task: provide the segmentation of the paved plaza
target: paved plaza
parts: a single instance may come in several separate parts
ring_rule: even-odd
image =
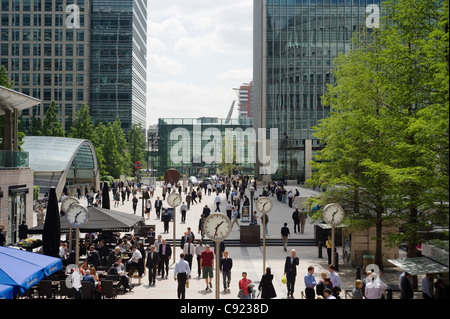
[[[296,250],[300,261],[295,289],[294,298],[298,299],[302,298],[301,292],[305,289],[303,278],[307,271],[308,266],[314,266],[317,283],[322,272],[328,272],[327,267],[326,249],[323,248],[323,258],[318,258],[318,246],[301,246],[289,245],[286,253],[280,243],[280,246],[266,246],[266,267],[271,267],[274,276],[273,283],[278,299],[287,299],[287,288],[281,281],[284,273],[284,266],[285,258],[290,255],[291,248]],[[225,247],[229,252],[229,257],[233,259],[232,280],[229,291],[225,292],[223,286],[221,277],[220,290],[220,299],[236,299],[238,292],[238,283],[244,271],[248,273],[248,278],[258,285],[263,274],[263,246],[255,247]],[[177,283],[173,278],[174,261],[170,260],[169,277],[162,279],[158,275],[155,286],[149,286],[147,273],[148,268],[139,285],[138,278],[133,278],[131,282],[134,288],[131,292],[118,294],[118,299],[177,299]],[[281,227],[287,221],[291,234],[290,239],[314,239],[314,225],[308,217],[304,234],[294,233],[292,215],[294,208],[290,208],[287,203],[280,203],[274,195],[273,199],[274,206],[269,215],[268,232],[267,239],[281,239]],[[176,239],[180,240],[189,226],[196,236],[196,241],[201,237],[198,233],[198,223],[204,206],[208,204],[213,214],[215,207],[214,203],[215,193],[210,196],[204,194],[201,203],[192,205],[186,215],[186,223],[181,223],[181,214],[177,208],[176,229]],[[213,289],[206,291],[205,280],[197,275],[197,261],[194,256],[190,284],[186,291],[186,299],[215,299],[215,278],[213,282]],[[352,289],[356,278],[355,269],[340,259],[339,272],[343,285],[341,297],[345,299],[344,288]],[[169,233],[163,233],[163,222],[156,218],[156,214],[153,207],[149,220],[145,219],[146,225],[156,225],[156,235],[160,234],[173,246],[173,222],[169,227]],[[394,267],[385,269],[383,281],[388,284],[397,284],[402,270]],[[110,209],[133,214],[132,204],[130,195],[130,201],[126,201],[115,208],[112,200]],[[287,191],[298,189],[301,197],[317,196],[318,192],[296,186],[287,186]],[[239,229],[235,225],[231,234],[228,239],[240,239]],[[221,212],[225,213],[226,202],[224,193],[220,193],[222,202],[220,206]],[[158,184],[152,204],[158,195],[161,199],[162,190]],[[255,193],[255,197],[260,195],[262,191],[261,185]],[[181,251],[180,247],[176,247],[177,262]],[[136,214],[141,215],[141,204],[140,200]],[[406,257],[404,252],[400,252],[400,258]],[[394,294],[394,299],[399,298],[399,294]],[[166,200],[163,207],[168,207]],[[186,196],[182,193],[183,201]],[[248,190],[246,196],[250,197]],[[80,202],[84,204],[85,198]],[[340,246],[336,250],[340,252]]]

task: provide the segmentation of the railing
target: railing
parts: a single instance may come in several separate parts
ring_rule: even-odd
[[[7,168],[25,168],[29,167],[29,153],[27,152],[10,151],[6,151],[0,150],[0,169]]]

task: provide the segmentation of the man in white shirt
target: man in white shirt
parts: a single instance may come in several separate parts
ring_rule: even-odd
[[[335,272],[335,266],[333,265],[329,265],[328,269],[329,271],[328,276],[334,287],[336,286],[341,287],[342,285],[339,275]]]
[[[216,207],[215,212],[220,212],[220,209],[221,199],[218,193],[217,192],[217,197],[216,195],[215,201]]]
[[[185,256],[184,258],[187,263],[188,261],[189,267],[191,270],[192,268],[192,263],[193,255],[195,252],[195,247],[193,243],[192,245],[192,241],[190,236],[187,236],[187,241],[184,245],[183,252]]]
[[[365,286],[365,288],[364,295],[366,299],[381,299],[384,293],[384,292],[387,288],[387,286],[378,278],[376,273],[372,273],[371,275],[371,279]]]
[[[207,248],[203,245],[203,241],[201,239],[198,241],[199,243],[195,248],[195,255],[197,256],[198,270],[198,275],[200,278],[201,272],[200,261],[202,252]]]
[[[184,259],[185,255],[182,252],[180,255],[180,260],[175,264],[174,275],[174,281],[178,281],[178,285],[177,294],[178,299],[185,299],[185,291],[187,279],[190,275],[190,268],[188,262],[187,263]]]
[[[139,263],[142,258],[142,255],[135,245],[133,245],[132,248],[133,253],[131,258],[128,263],[129,278],[133,273],[135,269],[137,269],[140,277],[141,275],[142,277],[142,271],[140,266],[139,268]]]
[[[181,216],[181,222],[184,223],[186,222],[186,213],[188,209],[187,204],[186,206],[185,202],[182,202],[182,205],[180,206]]]
[[[74,295],[75,299],[82,299],[83,297],[81,288],[82,286],[81,282],[82,280],[82,276],[79,271],[79,267],[75,267],[71,275],[71,280],[72,288],[74,292]]]

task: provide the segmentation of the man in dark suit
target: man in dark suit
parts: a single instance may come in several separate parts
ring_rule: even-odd
[[[285,273],[287,280],[287,289],[288,291],[287,296],[289,299],[289,297],[293,298],[295,284],[297,272],[297,268],[296,268],[299,264],[299,260],[296,256],[296,250],[292,248],[291,255],[291,256],[286,257],[284,273]]]
[[[163,278],[165,273],[166,273],[166,277],[168,276],[169,268],[169,260],[171,257],[171,248],[170,244],[166,243],[166,239],[163,239],[162,244],[160,244],[159,251],[159,255],[161,263],[161,278]]]
[[[155,285],[156,272],[160,261],[160,257],[158,253],[154,251],[155,249],[154,245],[150,245],[150,251],[148,252],[146,262],[146,266],[149,270],[149,285]]]
[[[163,204],[162,199],[161,201],[159,197],[157,197],[157,199],[154,204],[155,206],[155,207],[157,218],[160,218],[160,212]]]

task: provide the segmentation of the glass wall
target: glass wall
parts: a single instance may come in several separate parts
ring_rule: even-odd
[[[277,172],[272,178],[305,179],[305,140],[312,140],[313,152],[318,150],[322,147],[313,136],[313,127],[317,125],[320,120],[329,114],[330,109],[323,106],[321,102],[321,96],[326,92],[326,85],[334,81],[332,73],[334,59],[342,52],[348,52],[352,46],[351,42],[353,33],[365,27],[366,9],[369,4],[379,4],[381,1],[365,0],[267,0],[266,40],[267,60],[264,71],[267,79],[266,94],[266,129],[278,128],[280,136],[283,140],[279,149],[279,168]]]

